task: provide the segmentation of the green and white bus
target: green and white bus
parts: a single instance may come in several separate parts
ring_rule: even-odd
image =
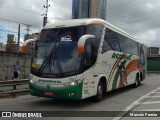
[[[145,79],[146,71],[146,48],[142,43],[136,42],[134,38],[118,28],[103,20],[99,19],[76,19],[74,20],[61,21],[50,25],[48,25],[43,28],[39,37],[37,40],[29,40],[29,42],[36,41],[32,59],[30,79],[29,88],[31,95],[43,97],[47,97],[61,99],[79,100],[84,99],[90,97],[94,97],[96,101],[100,101],[102,98],[104,93],[110,91],[124,87],[130,85],[132,85],[136,87],[140,85],[141,81]],[[23,51],[25,51],[26,42],[23,46]]]

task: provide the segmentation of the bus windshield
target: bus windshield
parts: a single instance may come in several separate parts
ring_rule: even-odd
[[[92,33],[91,30],[94,31],[95,27],[94,25],[88,25],[84,26],[78,26],[74,27],[58,28],[42,30],[40,38],[37,42],[35,48],[32,61],[31,72],[33,74],[42,77],[61,77],[65,75],[66,74],[72,73],[76,74],[75,72],[77,72],[77,74],[80,69],[81,59],[80,55],[78,53],[77,47],[78,41],[80,37],[86,34]]]

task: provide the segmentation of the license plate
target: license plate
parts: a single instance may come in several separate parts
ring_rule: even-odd
[[[47,96],[53,96],[53,92],[45,92],[44,94]]]

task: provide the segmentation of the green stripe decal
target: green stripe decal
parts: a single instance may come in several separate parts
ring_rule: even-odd
[[[31,95],[43,97],[55,98],[60,99],[67,99],[74,100],[78,100],[82,99],[82,87],[83,83],[81,83],[77,84],[78,85],[62,88],[45,88],[39,87],[36,85],[29,84],[29,88]],[[46,92],[52,92],[53,94],[53,96],[48,96],[44,94]]]
[[[115,64],[113,66],[111,71],[109,75],[108,82],[108,87],[109,87],[111,80],[111,75],[116,64],[117,64],[118,60],[116,60]]]
[[[112,89],[117,89],[118,79],[120,75],[120,81],[119,85],[121,86],[125,85],[122,83],[124,83],[122,79],[124,78],[122,77],[125,77],[125,81],[127,81],[127,77],[125,73],[123,72],[122,74],[122,66],[118,67],[118,68],[115,75],[112,86]],[[123,65],[125,68],[125,65],[127,61],[124,61],[120,64]],[[123,76],[124,75],[126,76]]]
[[[126,64],[128,60],[130,60],[132,55],[128,55],[128,56],[124,53],[122,54],[117,54],[117,55],[114,53],[113,52],[112,58],[117,59],[110,73],[108,80],[108,89],[110,85],[114,74],[116,72],[115,76],[114,77],[112,85],[112,89],[116,89],[117,87],[118,78],[120,75],[120,81],[119,85],[123,85],[123,83],[122,79],[127,81],[127,78],[125,73],[122,73],[122,69],[125,69],[125,64]],[[125,60],[122,62],[120,61]],[[118,55],[118,57],[116,56]],[[122,75],[123,74],[125,75]]]

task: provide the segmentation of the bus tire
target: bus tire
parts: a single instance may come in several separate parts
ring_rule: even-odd
[[[139,85],[139,75],[137,73],[136,77],[135,82],[133,85],[134,88],[137,88]]]
[[[142,85],[141,84],[141,79],[139,79],[138,82],[138,86]]]
[[[141,72],[139,82],[139,87],[142,83],[143,77],[143,74]]]
[[[95,97],[94,98],[95,101],[98,102],[102,100],[103,95],[104,91],[104,87],[101,81],[98,83],[97,89],[97,93]]]

